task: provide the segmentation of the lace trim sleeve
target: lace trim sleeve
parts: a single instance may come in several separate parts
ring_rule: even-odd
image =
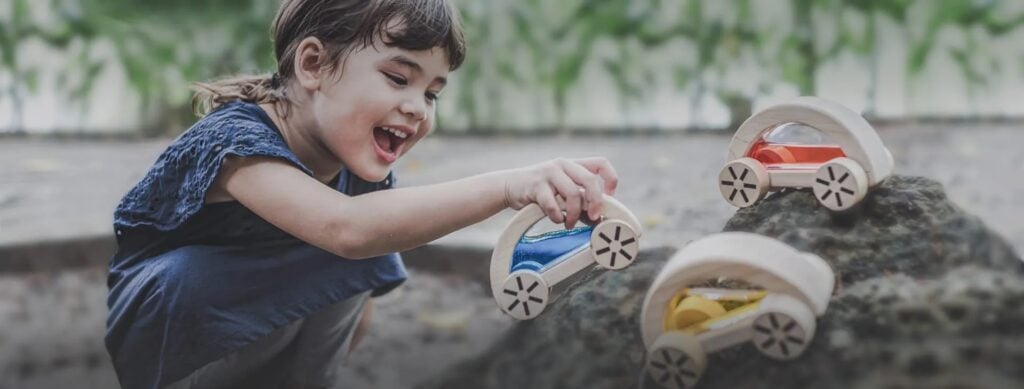
[[[160,155],[147,175],[131,190],[124,197],[115,212],[114,225],[122,227],[151,226],[163,231],[174,230],[199,211],[203,204],[207,193],[226,157],[232,155],[243,157],[254,156],[264,156],[281,158],[288,161],[308,174],[309,170],[301,164],[276,131],[262,123],[235,117],[222,117],[217,120],[200,121],[175,141]]]

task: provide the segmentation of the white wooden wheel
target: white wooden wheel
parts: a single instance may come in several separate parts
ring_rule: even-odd
[[[536,317],[545,309],[549,296],[549,286],[538,273],[530,270],[520,270],[510,274],[506,279],[500,292],[494,297],[502,310],[511,317],[520,320],[528,320]]]
[[[815,174],[812,189],[816,199],[831,211],[842,211],[848,209],[862,200],[867,193],[868,185],[868,178],[863,168],[855,161],[849,158],[841,157],[830,160],[822,165]]]
[[[761,312],[754,320],[752,327],[753,332],[752,341],[755,347],[762,353],[771,358],[778,360],[791,360],[800,356],[806,349],[813,338],[816,324],[813,314],[808,306],[796,299],[786,295],[772,295],[767,297],[762,301]]]
[[[663,388],[680,389],[692,388],[699,380],[706,365],[706,356],[698,340],[693,336],[677,331],[672,331],[661,334],[652,345],[647,356],[646,370],[652,380]]]
[[[767,170],[760,162],[752,158],[746,157],[728,162],[719,174],[719,188],[722,195],[730,204],[742,208],[751,206],[761,199],[768,192],[770,180]]]
[[[591,244],[590,249],[595,261],[604,268],[615,270],[621,269],[633,263],[639,252],[639,243],[636,231],[628,224],[620,220],[606,220],[596,226],[590,237]]]

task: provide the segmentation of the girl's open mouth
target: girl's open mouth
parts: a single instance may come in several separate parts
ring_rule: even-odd
[[[401,151],[401,147],[408,136],[407,134],[398,130],[387,127],[374,127],[373,132],[375,150],[378,156],[387,163],[392,163],[396,161]]]

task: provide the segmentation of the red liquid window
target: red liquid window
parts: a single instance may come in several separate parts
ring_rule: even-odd
[[[761,162],[767,167],[784,167],[781,165],[819,165],[837,157],[845,157],[844,153],[838,145],[807,145],[770,143],[762,139],[756,142],[748,152],[748,156]]]

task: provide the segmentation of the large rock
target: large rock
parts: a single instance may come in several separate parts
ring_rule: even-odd
[[[999,269],[1021,269],[1021,260],[1001,237],[993,233],[976,217],[965,212],[948,199],[941,185],[934,181],[919,177],[893,176],[872,191],[860,204],[848,212],[835,214],[820,206],[808,190],[792,190],[774,194],[754,207],[739,210],[727,223],[724,230],[753,232],[781,240],[800,250],[813,252],[826,259],[840,276],[844,284],[881,275],[902,273],[914,277],[935,277],[963,264]]]
[[[1002,239],[949,201],[939,184],[926,179],[896,176],[874,190],[858,208],[839,216],[827,212],[806,190],[774,194],[752,208],[741,210],[727,223],[726,230],[750,231],[780,239],[800,249],[817,253],[831,264],[841,278],[827,314],[819,320],[816,338],[802,358],[786,363],[768,360],[747,343],[712,355],[698,388],[794,387],[851,387],[855,388],[978,387],[1009,388],[1024,387],[1024,300],[1024,264]],[[644,250],[640,261],[618,272],[594,272],[584,275],[538,319],[518,324],[485,353],[439,375],[422,388],[627,388],[640,386],[644,351],[638,327],[641,305],[651,281],[673,251],[669,249]]]

